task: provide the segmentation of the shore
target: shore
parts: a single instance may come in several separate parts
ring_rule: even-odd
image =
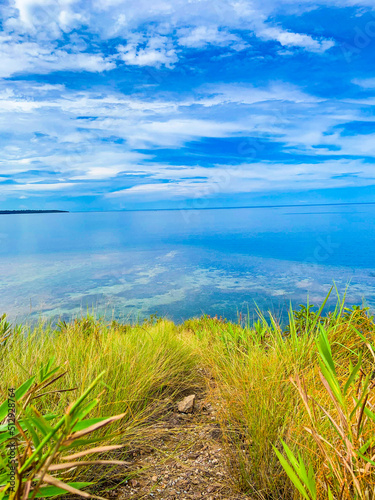
[[[0,215],[8,215],[27,214],[49,214],[64,213],[68,213],[68,211],[58,210],[2,210],[1,212],[0,210]]]
[[[101,381],[90,389],[90,400],[98,401],[78,418],[89,418],[91,423],[104,416],[121,415],[119,419],[110,423],[110,431],[99,428],[95,430],[105,446],[99,454],[100,463],[69,468],[62,477],[69,484],[85,481],[93,484],[84,490],[106,498],[194,499],[299,498],[361,498],[373,487],[375,465],[372,461],[375,425],[373,385],[375,330],[374,320],[367,309],[360,307],[348,309],[339,301],[335,310],[327,315],[309,306],[290,313],[288,326],[282,328],[275,317],[261,314],[254,324],[238,325],[219,318],[206,316],[177,325],[164,319],[151,319],[141,324],[129,325],[88,317],[60,323],[54,327],[43,323],[31,329],[9,325],[3,316],[0,322],[2,395],[10,388],[21,387],[30,376],[37,375],[18,403],[20,413],[32,401],[39,415],[68,415],[75,403],[100,373],[104,372]],[[55,367],[64,374],[53,380],[53,390],[41,390],[47,380],[43,366]],[[67,452],[62,447],[50,461],[57,464],[63,461]],[[110,466],[103,463],[103,459],[118,461]],[[85,450],[85,443],[78,442],[78,450]],[[106,446],[116,447],[112,452]]]

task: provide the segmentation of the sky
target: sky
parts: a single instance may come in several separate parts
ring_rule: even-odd
[[[118,210],[160,208],[188,208],[352,202],[375,202],[375,9],[373,0],[218,0],[214,2],[206,0],[17,0],[0,2],[0,209]]]

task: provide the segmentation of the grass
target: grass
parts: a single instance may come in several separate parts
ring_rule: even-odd
[[[373,394],[375,361],[375,324],[368,310],[362,307],[347,309],[339,298],[335,310],[327,314],[308,305],[290,313],[288,326],[281,326],[274,317],[260,314],[258,321],[244,325],[231,323],[221,318],[204,317],[190,320],[178,326],[168,321],[159,319],[132,326],[87,317],[55,326],[41,324],[32,329],[10,327],[3,317],[0,323],[0,337],[4,338],[0,348],[1,392],[4,398],[8,387],[17,387],[51,359],[66,369],[68,374],[55,382],[55,390],[36,402],[37,411],[60,415],[86,388],[104,370],[103,383],[93,388],[92,396],[100,402],[90,413],[90,417],[125,414],[107,429],[98,431],[108,444],[122,443],[126,446],[116,458],[125,458],[127,449],[135,440],[147,442],[149,422],[155,422],[164,411],[169,399],[176,399],[186,391],[204,386],[213,402],[217,404],[228,458],[229,478],[237,488],[261,499],[375,499],[375,399]],[[100,481],[104,470],[94,466],[86,470],[86,479]],[[113,431],[122,433],[113,438]],[[69,387],[74,391],[60,392]]]
[[[32,330],[17,328],[14,332],[4,326],[6,321],[3,317],[3,335],[9,336],[0,348],[1,392],[3,401],[7,396],[9,388],[16,388],[36,373],[51,360],[66,371],[66,375],[55,382],[52,391],[35,401],[35,409],[41,413],[63,415],[70,406],[103,371],[101,383],[95,386],[90,395],[93,400],[98,399],[99,403],[89,413],[90,418],[123,414],[123,418],[108,429],[99,430],[101,434],[108,434],[108,444],[124,443],[128,446],[120,453],[126,456],[127,447],[133,446],[135,442],[146,439],[149,423],[155,420],[165,409],[168,398],[174,398],[185,389],[197,387],[199,380],[197,368],[198,357],[185,340],[183,334],[177,334],[175,326],[167,321],[152,321],[131,327],[114,322],[109,325],[90,316],[68,323],[61,323],[54,327],[42,323]],[[84,481],[99,481],[107,475],[104,467],[89,467],[85,472]],[[114,431],[122,433],[116,437],[111,437]],[[111,476],[115,477],[113,470]]]
[[[323,318],[322,311],[314,312],[308,307],[302,307],[300,311],[291,311],[288,326],[283,329],[271,316],[268,321],[262,315],[258,324],[244,328],[214,319],[208,319],[195,324],[191,322],[190,327],[200,339],[206,339],[201,354],[213,377],[211,397],[220,403],[222,424],[230,458],[230,466],[240,488],[259,498],[271,499],[314,498],[374,498],[374,467],[375,423],[373,390],[375,325],[367,310],[362,308],[345,309],[343,303],[339,301],[335,310]]]
[[[11,337],[3,349],[0,365],[2,376],[2,385],[14,387],[34,373],[38,366],[53,358],[56,364],[65,366],[68,371],[67,375],[55,389],[60,389],[67,386],[75,388],[75,393],[80,394],[94,378],[104,371],[103,381],[105,389],[97,412],[127,413],[130,419],[142,420],[147,416],[151,405],[155,402],[180,391],[184,386],[197,383],[194,367],[197,363],[197,357],[184,340],[182,335],[176,335],[175,326],[167,321],[159,321],[131,327],[115,323],[107,324],[92,317],[86,317],[69,324],[63,323],[54,328],[42,324],[26,334],[23,332]],[[59,413],[70,401],[73,395],[68,392],[51,396],[43,401],[50,411]],[[98,387],[94,397],[103,389]]]

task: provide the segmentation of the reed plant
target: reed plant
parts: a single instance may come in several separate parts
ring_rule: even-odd
[[[89,455],[101,453],[121,448],[121,446],[92,446],[93,442],[97,444],[104,440],[104,436],[91,438],[91,434],[124,418],[124,414],[93,419],[85,418],[99,402],[99,399],[90,399],[91,394],[100,381],[102,373],[88,386],[84,392],[67,407],[62,415],[44,414],[37,410],[34,403],[52,393],[62,393],[53,389],[53,384],[68,373],[54,366],[52,358],[45,365],[41,365],[39,371],[17,388],[8,388],[7,398],[0,406],[0,421],[4,421],[0,428],[0,500],[21,500],[53,497],[68,493],[88,498],[94,497],[100,500],[105,500],[100,497],[81,490],[93,483],[87,482],[73,482],[69,479],[76,469],[83,466],[114,465],[126,465],[126,462],[119,460],[76,460]],[[68,454],[80,449],[78,453]]]

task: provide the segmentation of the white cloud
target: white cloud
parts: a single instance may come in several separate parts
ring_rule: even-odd
[[[152,176],[153,182],[146,183],[125,189],[121,189],[108,194],[107,198],[139,199],[140,194],[151,201],[178,198],[182,199],[207,198],[212,197],[218,194],[251,193],[266,191],[279,191],[285,189],[289,191],[309,189],[325,189],[328,183],[331,188],[347,187],[352,185],[354,175],[356,186],[367,186],[375,183],[375,165],[364,164],[361,160],[336,160],[317,163],[285,164],[266,162],[236,165],[238,166],[215,165],[215,168],[190,167],[176,172],[179,176],[174,177],[168,182],[158,182],[158,179],[164,179],[167,173],[170,179],[170,170],[165,171],[162,166],[162,171]],[[193,177],[201,177],[197,180]]]
[[[281,29],[277,27],[265,27],[257,32],[258,36],[265,40],[277,40],[283,47],[299,47],[312,52],[323,53],[334,46],[335,42],[331,40],[321,39],[315,39],[308,35],[304,34],[295,33]]]
[[[176,51],[167,37],[157,36],[153,36],[148,39],[145,45],[142,40],[131,41],[126,45],[119,45],[118,50],[120,59],[129,65],[142,66],[152,66],[159,67],[163,65],[171,69],[178,60]]]
[[[55,192],[73,187],[74,185],[73,183],[61,182],[56,182],[52,183],[47,183],[49,184],[41,183],[14,184],[3,184],[0,191],[9,193],[16,192],[22,192],[29,193],[38,192],[42,193],[47,191],[50,192]]]
[[[179,119],[172,119],[165,121],[155,121],[143,124],[140,128],[148,133],[157,140],[159,139],[161,144],[175,143],[176,137],[181,136],[182,139],[189,140],[195,137],[228,137],[234,132],[238,132],[239,128],[237,124],[230,121],[218,122],[211,120],[188,119],[181,118]]]
[[[264,40],[276,40],[285,48],[299,47],[316,53],[323,53],[334,45],[334,41],[311,37],[307,34],[290,32],[277,25],[272,24],[270,20],[280,9],[279,2],[256,0],[219,0],[213,4],[207,0],[192,0],[187,3],[182,0],[154,0],[151,5],[149,0],[111,0],[88,2],[81,0],[14,0],[14,3],[5,4],[2,10],[4,36],[1,41],[0,52],[1,63],[0,76],[5,77],[20,73],[45,73],[64,70],[98,72],[114,69],[116,65],[168,67],[172,69],[179,59],[181,48],[202,49],[208,46],[226,47],[237,51],[246,49],[248,45],[244,38],[248,34],[254,33]],[[104,56],[100,47],[113,37],[122,39],[118,56],[112,58]],[[290,10],[302,13],[327,1],[310,2],[306,0],[297,4],[285,2],[283,15]],[[95,53],[90,53],[87,38],[76,33],[84,26],[83,35],[94,38]],[[367,1],[358,2],[347,0],[347,4],[367,5]]]
[[[328,103],[304,92],[297,87],[279,82],[270,83],[268,87],[261,89],[236,85],[205,86],[182,99],[176,95],[170,94],[168,99],[160,94],[154,94],[152,101],[135,96],[127,96],[112,91],[104,96],[93,91],[68,91],[61,85],[43,87],[33,82],[14,82],[12,92],[5,86],[0,91],[0,132],[11,134],[16,138],[8,143],[9,147],[18,146],[16,137],[24,137],[28,145],[22,143],[22,149],[29,152],[26,156],[40,162],[51,153],[58,158],[55,147],[63,148],[66,158],[72,157],[76,163],[78,150],[80,165],[85,157],[89,158],[83,172],[88,172],[90,168],[120,165],[113,157],[110,164],[90,165],[92,152],[111,136],[121,138],[127,143],[120,148],[129,152],[133,148],[181,147],[187,142],[205,137],[217,138],[236,137],[240,143],[242,137],[256,136],[260,141],[272,135],[291,148],[319,155],[340,154],[342,147],[348,152],[351,146],[358,152],[363,138],[358,138],[358,146],[351,138],[341,138],[339,130],[332,134],[331,129],[347,121],[370,120],[361,112],[361,102],[348,105],[334,101]],[[337,152],[315,147],[335,145],[340,148]],[[18,158],[18,148],[9,150],[9,158]],[[137,160],[136,156],[125,161],[126,166]],[[372,146],[370,141],[365,151]],[[311,118],[306,121],[307,113]],[[110,145],[114,150],[118,146]],[[36,134],[32,139],[29,134]],[[85,118],[92,116],[96,119]]]
[[[116,177],[120,173],[127,169],[126,163],[121,165],[101,166],[94,167],[90,167],[83,173],[79,175],[71,177],[71,180],[103,180],[103,179],[107,180]]]
[[[321,101],[321,99],[306,93],[296,86],[282,82],[270,82],[267,86],[261,87],[255,87],[251,85],[230,84],[208,85],[202,87],[202,93],[207,94],[199,99],[199,103],[204,106],[213,106],[227,103],[250,104],[260,103],[268,101],[288,101],[298,103],[316,103]]]
[[[355,79],[354,78],[353,83],[365,89],[375,89],[375,78],[367,78],[365,79]]]
[[[225,46],[233,48],[236,50],[242,50],[247,46],[240,37],[223,29],[218,29],[218,27],[206,26],[199,26],[192,28],[183,28],[178,31],[178,43],[183,46],[191,48],[203,48],[210,44],[217,46]]]
[[[0,77],[8,77],[15,74],[34,73],[42,74],[47,73],[66,70],[82,72],[101,72],[107,70],[113,69],[116,65],[114,61],[105,57],[101,54],[69,52],[63,49],[58,49],[51,43],[42,46],[35,42],[24,42],[20,40],[12,40],[8,37],[0,37]]]
[[[43,37],[48,33],[52,36],[57,36],[63,32],[69,32],[87,22],[88,18],[88,10],[85,14],[79,7],[79,3],[72,0],[14,0],[14,6],[17,10],[19,15],[18,18],[11,17],[11,22],[13,27],[17,26],[17,20],[19,23],[19,30],[26,29],[34,34],[41,26],[44,30]]]
[[[0,176],[10,175],[18,184],[3,184],[4,192],[47,193],[65,189],[84,194],[103,193],[111,186],[118,185],[119,196],[138,196],[146,192],[153,196],[200,196],[203,189],[214,195],[220,192],[240,192],[274,189],[319,189],[326,186],[335,187],[367,185],[374,183],[374,167],[359,160],[328,162],[325,157],[345,155],[375,156],[373,135],[341,136],[341,129],[347,122],[372,120],[371,115],[361,102],[334,99],[327,101],[311,96],[302,89],[282,82],[272,82],[260,89],[243,85],[206,85],[181,95],[178,91],[165,94],[156,90],[148,100],[143,94],[125,95],[115,90],[69,90],[62,85],[42,84],[20,79],[12,81],[12,89],[7,82],[0,82],[0,134],[7,134],[7,145],[3,148],[0,163]],[[190,153],[190,141],[206,143],[205,138],[228,140],[228,158],[233,164],[240,163],[238,167],[215,164],[205,169],[204,159],[205,151],[191,153],[197,156],[197,165],[162,165],[155,159],[159,148],[175,148],[175,156]],[[267,153],[269,139],[285,152],[316,156],[316,162],[302,161],[300,165],[260,162],[263,152]]]

